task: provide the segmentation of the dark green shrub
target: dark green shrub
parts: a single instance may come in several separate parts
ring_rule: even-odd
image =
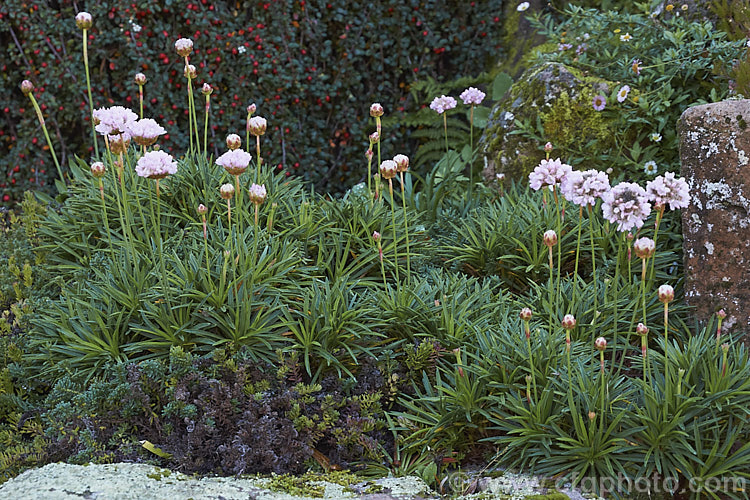
[[[95,21],[89,33],[89,55],[95,108],[116,104],[138,109],[138,90],[132,78],[138,71],[147,75],[145,113],[160,122],[170,132],[167,147],[181,153],[188,142],[183,64],[174,49],[174,41],[181,37],[194,38],[195,50],[190,61],[197,66],[199,86],[205,81],[213,86],[212,105],[211,152],[222,151],[225,134],[244,129],[247,105],[257,101],[259,114],[269,119],[266,163],[315,183],[322,190],[340,191],[365,176],[362,156],[372,124],[367,110],[371,101],[385,102],[388,116],[420,105],[409,98],[408,87],[416,79],[475,74],[497,59],[500,0],[479,0],[470,4],[460,1],[329,2],[325,0],[279,0],[234,2],[198,0],[171,4],[150,0],[133,3],[128,1],[32,3],[10,0],[0,5],[0,38],[3,48],[0,109],[4,109],[4,124],[0,132],[4,154],[0,160],[2,203],[18,200],[22,191],[47,185],[55,174],[33,109],[17,87],[24,78],[33,82],[63,168],[74,154],[87,159],[92,149],[84,68],[81,52],[81,32],[74,23],[75,9],[88,10]],[[403,143],[407,131],[385,130],[388,142]],[[202,96],[198,93],[199,119],[202,123]]]

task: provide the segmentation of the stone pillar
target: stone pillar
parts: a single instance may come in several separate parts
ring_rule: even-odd
[[[745,344],[750,344],[750,100],[731,100],[689,108],[682,115],[678,123],[680,142],[681,173],[688,181],[691,197],[690,206],[682,211],[684,260],[686,276],[685,287],[686,302],[695,308],[697,319],[704,321],[720,308],[724,308],[728,315],[721,328],[735,336],[744,335]]]

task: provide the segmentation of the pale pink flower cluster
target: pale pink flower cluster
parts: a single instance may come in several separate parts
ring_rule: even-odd
[[[546,186],[553,186],[562,183],[566,177],[572,170],[572,166],[562,163],[559,158],[554,160],[543,159],[537,167],[529,174],[530,187],[536,191]]]
[[[460,97],[465,105],[479,105],[485,97],[487,95],[479,89],[473,87],[469,87],[460,94]]]
[[[646,190],[649,200],[653,201],[656,205],[669,205],[669,208],[673,210],[680,208],[686,208],[689,204],[689,188],[685,178],[676,179],[674,172],[666,172],[663,176],[659,176],[647,183]]]
[[[103,135],[115,135],[129,131],[132,124],[138,119],[138,115],[131,110],[122,106],[113,106],[109,108],[101,108],[94,110],[93,114],[96,125],[95,130]]]
[[[561,186],[561,192],[567,200],[581,206],[593,206],[596,202],[597,198],[601,198],[602,195],[610,189],[610,183],[607,173],[594,169],[583,171],[573,171],[568,174]]]
[[[448,110],[455,108],[457,104],[457,102],[453,97],[449,96],[442,95],[439,97],[434,98],[430,105],[430,108],[440,114]]]
[[[249,189],[249,198],[251,202],[258,205],[262,204],[265,200],[267,196],[267,191],[265,185],[260,185],[253,183]]]
[[[177,165],[172,156],[162,151],[152,151],[144,154],[138,161],[136,165],[136,172],[140,177],[144,177],[152,179],[160,179],[177,172]]]
[[[154,120],[150,118],[145,118],[132,123],[129,127],[129,132],[134,142],[139,145],[144,146],[150,146],[154,144],[160,135],[166,134],[166,130],[162,127]]]
[[[246,171],[252,158],[250,154],[241,149],[235,149],[226,152],[216,159],[216,163],[221,166],[231,175],[239,175]]]
[[[616,223],[619,231],[628,231],[635,227],[639,228],[643,226],[645,220],[651,212],[651,206],[645,191],[642,187],[634,183],[621,182],[610,190],[601,196],[603,201],[602,208],[603,214],[606,219],[612,223]]]
[[[191,39],[185,38],[179,38],[175,43],[175,49],[180,56],[185,57],[191,53],[193,49],[193,43]]]

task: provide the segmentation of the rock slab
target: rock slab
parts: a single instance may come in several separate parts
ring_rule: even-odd
[[[690,206],[682,211],[684,262],[686,274],[685,293],[687,304],[695,308],[697,319],[703,322],[722,307],[728,315],[721,329],[736,335],[744,335],[744,342],[750,345],[750,99],[724,101],[690,108],[683,113],[679,121],[681,172],[689,184],[691,196]]]

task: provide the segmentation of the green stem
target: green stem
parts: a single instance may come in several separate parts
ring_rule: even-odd
[[[46,126],[44,118],[40,108],[32,92],[28,94],[34,108],[46,139],[49,148],[59,175],[61,182],[66,183],[62,173],[61,167],[59,163]]]
[[[525,334],[527,342],[527,346],[529,351],[529,360],[530,370],[532,379],[534,394],[534,400],[538,402],[538,397],[536,381],[535,370],[533,362],[533,351],[531,345],[530,334],[530,330],[529,326],[528,321],[524,321],[525,325]]]
[[[469,195],[470,199],[472,198],[474,181],[474,175],[473,160],[474,156],[473,139],[473,124],[474,110],[475,106],[472,104],[470,114],[470,143],[471,157],[469,165],[470,181],[469,191]]]
[[[448,145],[447,130],[447,116],[445,112],[443,113],[444,125],[444,135],[445,139],[446,155],[449,151]]]
[[[85,69],[87,88],[90,111],[90,115],[92,134],[92,139],[95,150],[95,157],[99,160],[98,144],[96,136],[93,113],[93,103],[90,80],[89,62],[87,48],[87,29],[82,29],[83,49],[83,54]],[[141,117],[142,119],[142,112]]]
[[[617,345],[619,325],[619,278],[621,255],[622,248],[625,235],[623,233],[618,239],[617,261],[616,262],[615,275],[612,281],[613,286],[614,312],[614,330],[612,346],[613,351],[612,360],[612,366],[611,370],[614,370],[616,364],[615,362],[617,350]]]
[[[408,219],[406,209],[405,189],[404,182],[404,172],[400,172],[401,187],[402,195],[402,202],[404,225],[405,229],[406,241],[407,272],[407,284],[409,281],[411,276],[410,259],[410,244],[408,226]]]
[[[586,205],[590,223],[590,237],[591,251],[592,273],[592,282],[594,290],[594,309],[592,321],[592,344],[596,334],[596,326],[598,303],[598,287],[596,273],[596,262],[594,236],[594,218],[591,205]]]
[[[392,185],[392,179],[388,179],[389,181],[389,191],[391,199],[392,224],[393,232],[394,254],[394,263],[396,275],[397,288],[400,295],[400,279],[399,275],[398,252],[397,235],[396,231],[395,212],[395,202]]]
[[[203,139],[204,143],[204,157],[207,158],[207,136],[209,119],[210,105],[210,93],[206,97],[205,113],[204,124],[204,135]]]
[[[139,84],[138,86],[139,88],[139,101],[140,119],[143,119],[143,86]]]

